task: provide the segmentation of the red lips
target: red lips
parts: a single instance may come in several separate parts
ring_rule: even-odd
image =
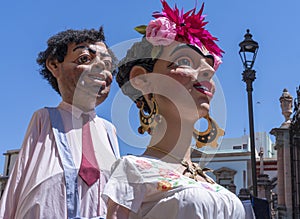
[[[202,82],[198,82],[193,85],[194,88],[198,91],[210,97],[214,96],[213,95],[212,91],[211,93],[212,85],[210,82],[206,81],[200,81]]]

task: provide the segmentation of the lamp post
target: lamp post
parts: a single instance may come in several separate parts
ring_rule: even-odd
[[[239,43],[240,49],[239,54],[241,58],[243,64],[244,70],[242,74],[243,78],[244,83],[245,82],[247,86],[246,90],[248,95],[248,106],[249,120],[250,136],[251,156],[252,174],[253,190],[253,194],[256,198],[257,196],[257,183],[256,168],[255,145],[254,129],[253,112],[252,94],[253,88],[252,84],[255,79],[256,79],[255,75],[256,71],[252,69],[252,68],[254,64],[258,49],[259,48],[258,43],[253,40],[249,29],[247,29],[247,33],[244,35],[245,39],[243,41]]]

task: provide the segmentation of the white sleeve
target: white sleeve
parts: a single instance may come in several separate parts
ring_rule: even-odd
[[[119,159],[113,164],[112,169],[112,173],[104,189],[103,196],[104,200],[108,201],[108,197],[116,203],[136,213],[137,213],[141,205],[143,200],[146,193],[146,186],[144,182],[143,178],[138,169],[132,162],[129,155]]]

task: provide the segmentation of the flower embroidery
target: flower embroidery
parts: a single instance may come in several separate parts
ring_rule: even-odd
[[[201,183],[200,181],[200,183],[205,189],[215,192],[219,192],[225,188],[217,184],[213,184]]]
[[[136,162],[137,166],[141,169],[146,169],[147,170],[152,168],[152,164],[146,161],[142,160],[136,160]]]
[[[159,174],[163,177],[169,179],[176,179],[180,178],[180,175],[179,174],[174,172],[174,171],[168,169],[164,169],[160,168],[159,170]]]
[[[215,188],[216,193],[217,192],[221,191],[224,187],[220,186],[221,185],[216,185]]]
[[[162,181],[158,181],[157,185],[157,189],[162,191],[166,191],[172,189],[172,184],[169,182],[165,180],[160,180]]]

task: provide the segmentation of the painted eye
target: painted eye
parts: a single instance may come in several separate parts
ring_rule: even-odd
[[[167,66],[169,67],[167,68],[174,69],[175,69],[181,66],[183,66],[192,67],[193,69],[194,64],[192,60],[190,58],[186,57],[181,57],[177,59],[176,60],[175,62],[171,62],[171,64]]]
[[[212,67],[214,67],[214,57],[210,55],[207,55],[205,58],[206,62]]]
[[[112,69],[112,62],[107,60],[105,60],[103,61],[105,65],[105,69],[109,71],[113,70]]]
[[[177,63],[179,66],[183,65],[187,66],[191,66],[192,64],[190,60],[186,58],[181,58],[183,59],[179,59],[177,62]]]
[[[191,58],[184,56],[186,57],[181,57],[176,60],[175,64],[178,66],[185,66],[192,67],[193,69],[194,65],[193,60]]]
[[[84,56],[80,56],[75,62],[80,65],[81,64],[89,64],[87,63],[91,62],[92,59],[91,58],[89,55],[82,55]]]

